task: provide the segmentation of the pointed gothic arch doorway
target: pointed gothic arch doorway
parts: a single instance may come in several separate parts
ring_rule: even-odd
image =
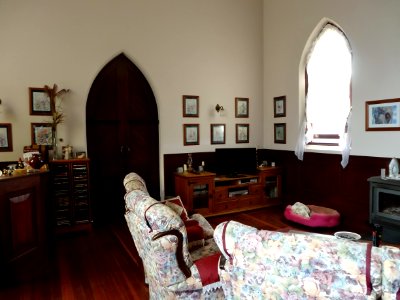
[[[86,106],[86,115],[87,145],[88,155],[91,161],[92,203],[94,223],[107,223],[122,220],[124,213],[124,197],[123,177],[130,172],[135,172],[141,175],[146,182],[150,195],[159,200],[160,195],[159,182],[159,148],[158,113],[157,104],[152,90],[144,75],[137,67],[125,54],[121,53],[104,66],[95,79],[90,89]]]

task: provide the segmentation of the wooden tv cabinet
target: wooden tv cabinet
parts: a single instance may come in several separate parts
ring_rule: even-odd
[[[234,177],[218,176],[214,173],[208,172],[193,173],[189,172],[179,173],[175,173],[175,193],[180,196],[189,213],[199,213],[205,216],[212,216],[233,213],[281,204],[282,194],[282,172],[280,167],[263,167],[258,169],[258,173],[253,175],[241,174]]]

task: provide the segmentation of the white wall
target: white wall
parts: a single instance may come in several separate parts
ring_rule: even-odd
[[[353,141],[351,154],[356,155],[384,157],[400,156],[400,131],[365,132],[365,101],[392,98],[400,98],[400,19],[400,1],[396,0],[377,1],[373,0],[338,0],[332,1],[310,0],[295,1],[291,0],[264,0],[264,7],[264,126],[264,148],[294,150],[298,132],[300,111],[299,104],[299,66],[305,45],[314,28],[324,18],[328,18],[338,23],[345,32],[350,41],[353,52],[353,63],[352,98],[353,110],[352,133]],[[287,95],[287,118],[273,118],[273,97]],[[273,123],[287,122],[287,145],[274,144],[273,135]]]
[[[54,0],[22,1],[2,0],[0,5],[0,97],[3,101],[5,112],[0,115],[0,123],[12,123],[14,151],[0,153],[0,161],[15,160],[21,155],[23,146],[31,143],[30,123],[46,121],[44,117],[29,115],[28,87],[41,87],[55,83],[61,88],[68,88],[72,91],[64,100],[64,110],[66,114],[66,123],[60,126],[58,135],[77,150],[86,150],[85,107],[89,90],[94,79],[103,66],[122,51],[142,70],[152,87],[158,103],[160,126],[160,163],[164,153],[177,153],[213,151],[215,147],[210,144],[210,123],[225,123],[227,127],[226,147],[241,146],[262,146],[263,97],[262,78],[263,74],[262,29],[263,0],[115,0],[68,1]],[[182,98],[183,94],[200,95],[200,118],[182,118]],[[183,123],[200,123],[200,146],[183,146]],[[234,119],[234,97],[250,97],[250,119]],[[235,144],[235,123],[250,123],[250,144]],[[213,109],[217,103],[224,106],[225,110],[221,116],[216,116]]]

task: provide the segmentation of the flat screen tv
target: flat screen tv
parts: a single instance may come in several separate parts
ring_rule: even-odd
[[[216,166],[216,173],[219,175],[224,175],[232,177],[238,176],[242,174],[252,174],[256,173],[257,167],[257,152],[256,148],[216,148],[215,152]]]

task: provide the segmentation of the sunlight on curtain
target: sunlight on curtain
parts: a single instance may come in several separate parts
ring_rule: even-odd
[[[350,100],[350,86],[352,71],[352,59],[350,46],[347,39],[341,31],[331,24],[327,24],[323,29],[311,47],[306,65],[308,77],[308,91],[306,97],[306,106],[304,119],[300,130],[295,152],[298,158],[302,161],[305,145],[313,139],[314,134],[338,134],[340,138],[339,143],[343,155],[342,166],[347,165],[350,148],[351,139],[349,134],[350,130],[351,105]]]

